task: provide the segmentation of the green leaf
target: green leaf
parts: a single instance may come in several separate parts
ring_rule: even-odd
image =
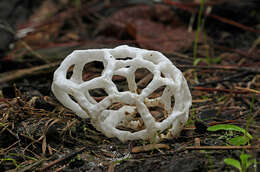
[[[251,139],[252,139],[252,136],[244,129],[240,127],[235,125],[225,124],[220,124],[212,126],[211,126],[206,129],[209,131],[216,131],[221,130],[232,131],[236,131],[241,132]]]
[[[240,170],[241,171],[242,170],[241,167],[240,162],[237,160],[230,158],[225,158],[224,161],[227,165],[230,165]]]
[[[217,125],[213,125],[215,126],[208,127],[208,131],[212,131],[225,130],[237,131],[240,132],[245,133],[245,130],[244,129],[239,127],[235,125],[225,124],[219,124]]]
[[[203,59],[200,58],[198,58],[194,60],[193,65],[196,66],[197,66],[197,64]]]
[[[232,145],[238,146],[245,145],[249,142],[249,138],[245,136],[239,136],[232,138],[227,141]]]

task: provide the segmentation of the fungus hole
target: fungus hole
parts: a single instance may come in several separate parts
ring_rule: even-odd
[[[165,91],[166,86],[165,85],[158,88],[152,93],[148,96],[148,99],[145,103],[148,109],[151,114],[155,119],[157,122],[161,122],[162,121],[166,118],[167,118],[168,114],[166,112],[164,108],[164,105],[157,99],[155,98],[158,98],[162,96],[164,89]]]
[[[172,103],[174,106],[174,98],[171,94],[166,86],[165,85],[158,88],[152,93],[148,96],[148,98],[145,102],[146,105],[150,112],[157,122],[160,122],[167,118],[172,111],[173,107],[172,108]]]
[[[92,61],[92,62],[85,64],[85,65],[82,72],[82,80],[84,81],[88,81],[94,78],[98,77],[102,75],[102,71],[104,70],[104,66],[103,62],[97,61]]]
[[[171,107],[172,111],[175,104],[175,100],[174,96],[171,96]]]
[[[98,102],[99,102],[104,99],[104,98],[108,96],[107,92],[102,88],[97,88],[89,90],[89,92],[90,96],[91,96]]]
[[[127,116],[127,120],[122,121],[118,124],[116,128],[122,131],[128,131],[132,133],[145,129],[145,126],[143,121],[139,113],[136,113],[132,114],[126,114]]]
[[[120,102],[117,102],[112,104],[107,108],[110,110],[117,110],[121,108],[123,105],[124,107],[124,104]]]
[[[164,84],[163,86],[162,86],[158,88],[154,91],[153,90],[153,94],[152,92],[148,97],[150,99],[152,99],[157,98],[162,96],[163,92],[166,87]]]
[[[168,115],[162,106],[156,105],[158,106],[154,106],[148,107],[149,111],[154,118],[155,118],[156,122],[160,122],[164,120],[164,119],[168,117]]]
[[[69,96],[73,102],[74,101],[76,103],[77,103],[76,99],[71,95],[69,93]]]
[[[128,57],[120,57],[115,59],[119,60],[132,60],[134,58]]]
[[[174,96],[172,94],[169,90],[170,89],[165,86],[165,85],[158,88],[152,93],[148,96],[148,98],[145,103],[149,110],[150,110],[150,107],[158,107],[163,108],[164,112],[163,110],[164,117],[166,117],[172,112],[175,102]],[[158,99],[159,98],[161,99]]]
[[[115,84],[119,92],[128,91],[129,91],[127,79],[123,76],[118,75],[114,75],[112,78],[112,80]]]
[[[140,68],[136,70],[135,73],[135,81],[137,84],[137,92],[140,93],[141,93],[142,89],[146,87],[152,80],[154,76],[153,73],[151,73],[148,69],[144,68]]]
[[[165,78],[165,76],[161,71],[161,75],[159,75],[163,78]]]
[[[70,66],[67,71],[66,75],[66,79],[70,79],[73,73],[73,70],[75,66],[75,64],[74,64]]]

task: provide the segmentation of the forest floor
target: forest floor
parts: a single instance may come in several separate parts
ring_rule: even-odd
[[[103,1],[91,0],[60,1],[46,0],[41,3],[24,22],[17,24],[16,30],[5,26],[6,32],[13,36],[13,43],[0,59],[0,171],[156,171],[180,171],[184,172],[199,171],[235,171],[234,167],[225,163],[224,158],[231,158],[241,161],[241,155],[250,155],[251,164],[246,167],[246,171],[256,171],[260,169],[260,41],[260,16],[256,9],[256,1],[240,2],[235,3],[230,1],[206,1],[204,8],[206,13],[199,18],[200,1],[180,2],[164,0],[163,2],[141,1],[130,0],[126,1],[112,0]],[[74,50],[78,49],[101,48],[111,48],[124,44],[147,49],[158,50],[170,59],[183,73],[188,83],[192,97],[189,120],[178,138],[163,140],[159,143],[151,143],[143,140],[129,141],[123,143],[116,138],[108,138],[94,128],[91,124],[89,119],[82,119],[78,117],[70,110],[61,105],[51,91],[51,86],[54,72],[65,57]],[[236,130],[228,130],[208,131],[207,128],[219,124],[229,124],[243,128],[244,133]],[[85,77],[95,77],[102,67],[99,63],[91,63],[84,72]],[[136,71],[137,82],[147,76],[144,71]],[[103,96],[101,91],[91,94],[97,99]],[[246,132],[251,134],[244,143],[242,138],[246,137]],[[122,87],[125,83],[118,79],[117,84]],[[239,143],[233,142],[235,138],[240,138]],[[200,26],[200,32],[197,32],[197,26]]]

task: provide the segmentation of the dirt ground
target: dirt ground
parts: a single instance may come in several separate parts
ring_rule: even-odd
[[[253,0],[246,1],[238,0],[205,1],[204,12],[200,17],[200,5],[202,1],[175,1],[165,0],[161,1],[129,0],[125,1],[113,0],[100,1],[96,0],[47,0],[36,3],[32,1],[17,1],[12,2],[4,1],[0,3],[0,8],[7,11],[0,13],[0,36],[0,60],[0,171],[110,171],[179,171],[183,172],[202,171],[237,171],[234,167],[224,163],[224,158],[232,158],[240,161],[241,154],[250,154],[256,162],[248,167],[246,171],[256,171],[260,169],[260,28],[260,15],[257,9],[258,2]],[[188,83],[192,96],[192,103],[189,119],[179,137],[163,140],[159,143],[152,143],[142,140],[130,141],[123,143],[116,138],[108,138],[94,128],[89,119],[82,119],[78,117],[69,109],[60,104],[51,91],[53,73],[65,57],[74,50],[78,49],[101,48],[111,48],[126,44],[132,46],[160,51],[172,61],[183,73]],[[231,144],[229,140],[242,134],[236,131],[208,131],[207,128],[218,124],[231,124],[246,129],[252,136],[248,142],[238,145]],[[83,78],[90,79],[98,75],[103,68],[102,64],[92,63],[85,67]],[[135,73],[136,83],[146,77],[148,73],[141,70]],[[115,81],[119,89],[124,89],[126,82],[118,77]],[[95,99],[102,99],[104,92],[97,90],[91,94]],[[16,9],[16,13],[11,13],[12,9]]]

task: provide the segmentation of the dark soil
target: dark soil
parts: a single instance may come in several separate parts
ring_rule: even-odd
[[[21,171],[153,171],[180,171],[184,172],[199,171],[235,171],[235,168],[224,163],[224,158],[233,158],[238,160],[242,153],[250,154],[258,163],[249,167],[247,171],[256,171],[260,169],[260,69],[260,48],[259,39],[260,15],[257,9],[258,1],[217,1],[212,4],[212,11],[208,17],[203,17],[204,24],[198,40],[197,57],[198,65],[194,66],[193,48],[197,25],[197,14],[193,23],[189,25],[192,14],[199,10],[199,5],[190,1],[185,3],[173,4],[168,1],[164,3],[152,3],[152,1],[138,1],[133,0],[123,1],[114,0],[108,1],[87,0],[75,1],[48,0],[41,1],[0,1],[0,20],[4,29],[0,29],[0,167],[0,171],[16,170]],[[89,119],[82,119],[78,117],[70,110],[62,106],[53,95],[50,88],[52,81],[53,73],[61,61],[71,52],[76,49],[113,47],[124,44],[161,51],[182,71],[189,85],[193,101],[188,122],[178,138],[160,141],[162,148],[153,148],[145,151],[142,146],[148,146],[150,142],[140,140],[123,143],[115,138],[107,138],[92,126]],[[210,132],[206,128],[217,124],[233,124],[247,129],[253,137],[245,146],[232,147],[227,140],[242,134],[224,131]],[[98,75],[104,66],[94,63],[86,67],[90,79]],[[116,80],[118,89],[124,90],[126,82],[123,77]],[[106,94],[99,90],[92,93],[94,97],[100,98]],[[141,80],[147,73],[140,71],[135,74]],[[193,30],[188,33],[188,25]],[[24,35],[17,36],[27,29]],[[9,25],[13,32],[8,31]]]

